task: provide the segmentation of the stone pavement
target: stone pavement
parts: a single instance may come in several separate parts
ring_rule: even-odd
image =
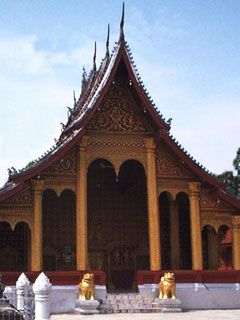
[[[136,313],[126,314],[128,313],[123,314],[119,313],[120,314],[108,314],[92,315],[88,316],[84,315],[66,314],[55,315],[51,315],[51,320],[83,320],[81,319],[90,320],[149,320],[191,320],[240,320],[240,310],[202,310],[200,311],[189,311],[181,313],[174,314],[150,313]]]

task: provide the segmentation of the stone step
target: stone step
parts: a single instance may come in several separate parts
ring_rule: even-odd
[[[138,293],[124,293],[120,294],[108,294],[105,299],[103,299],[101,304],[100,307],[100,313],[140,313],[161,312],[161,311],[160,307],[149,298],[147,298]]]

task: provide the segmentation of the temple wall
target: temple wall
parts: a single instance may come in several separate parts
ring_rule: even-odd
[[[105,159],[112,163],[117,177],[121,167],[125,161],[132,159],[138,161],[142,164],[147,176],[149,173],[146,144],[146,141],[150,141],[152,135],[149,131],[141,132],[111,131],[89,129],[84,139],[85,151],[85,173],[93,161],[100,158]],[[155,177],[156,182],[157,198],[166,191],[171,197],[171,201],[176,201],[179,194],[184,193],[191,199],[191,193],[190,184],[198,180],[180,160],[176,158],[168,148],[161,142],[156,142],[154,146],[156,174]],[[65,190],[72,190],[77,196],[78,176],[82,169],[79,162],[79,153],[81,155],[81,147],[82,143],[80,140],[80,144],[74,148],[58,162],[52,165],[37,177],[42,181],[41,194],[46,190],[54,190],[59,198]],[[233,215],[237,214],[236,210],[218,198],[217,191],[208,186],[206,183],[200,183],[197,196],[199,203],[200,235],[205,226],[212,226],[217,233],[219,228],[224,225],[233,231]],[[34,227],[35,197],[34,187],[32,182],[28,181],[20,191],[0,204],[0,222],[4,221],[8,222],[13,230],[20,221],[27,223],[33,236]],[[173,225],[176,223],[171,221]],[[151,234],[151,227],[149,230]]]

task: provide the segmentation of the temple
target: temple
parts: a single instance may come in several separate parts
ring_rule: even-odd
[[[40,158],[30,163],[22,170],[10,169],[8,182],[0,190],[0,272],[27,271],[63,271],[67,272],[88,270],[103,271],[106,275],[108,285],[112,288],[131,288],[134,284],[137,271],[144,270],[240,270],[240,201],[228,194],[220,183],[184,149],[170,133],[171,121],[166,121],[156,107],[142,81],[138,72],[124,34],[124,10],[123,10],[119,38],[111,53],[109,49],[109,31],[106,43],[106,53],[99,67],[96,66],[96,45],[93,60],[93,68],[88,74],[83,70],[81,94],[78,99],[74,96],[73,108],[68,109],[68,121],[62,128],[62,132],[55,145]]]

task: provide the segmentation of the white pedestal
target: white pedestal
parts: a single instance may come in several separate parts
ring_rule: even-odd
[[[160,307],[162,312],[165,313],[171,313],[182,312],[182,308],[181,307],[182,303],[181,303],[180,299],[161,299],[157,298],[153,301]]]
[[[76,300],[75,305],[75,312],[85,315],[98,314],[99,314],[99,310],[96,309],[99,307],[99,302],[96,300]]]

